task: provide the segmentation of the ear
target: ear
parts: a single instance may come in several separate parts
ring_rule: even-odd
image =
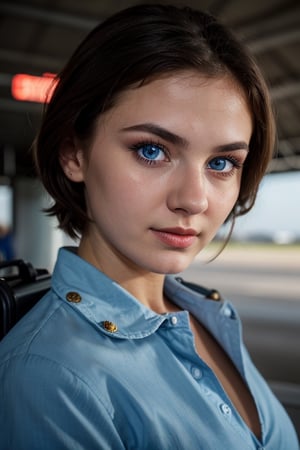
[[[74,182],[80,182],[84,181],[84,174],[85,162],[83,150],[79,143],[72,139],[67,139],[63,144],[60,150],[59,157],[59,161],[62,168],[67,178]]]

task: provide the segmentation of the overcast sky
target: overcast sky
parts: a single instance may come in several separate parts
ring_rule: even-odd
[[[246,215],[237,220],[235,229],[234,236],[237,237],[243,234],[255,234],[260,233],[264,234],[275,233],[281,234],[286,233],[300,237],[300,171],[287,173],[266,175],[262,182],[254,208]]]

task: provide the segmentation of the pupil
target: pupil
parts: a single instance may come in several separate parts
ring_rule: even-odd
[[[157,156],[158,151],[155,147],[148,145],[147,147],[146,145],[145,151],[144,153],[147,158],[151,158],[152,159],[156,156]]]
[[[214,166],[217,168],[223,168],[225,163],[222,159],[216,159],[214,162]]]

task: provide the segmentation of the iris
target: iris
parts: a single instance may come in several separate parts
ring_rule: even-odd
[[[157,145],[153,144],[144,144],[139,150],[138,152],[139,156],[149,160],[163,160],[165,157],[163,150]]]

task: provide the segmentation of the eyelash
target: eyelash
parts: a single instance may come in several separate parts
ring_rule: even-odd
[[[150,140],[145,140],[131,146],[130,150],[134,151],[136,158],[144,163],[148,165],[155,165],[160,164],[163,162],[170,161],[169,154],[165,146],[157,142]],[[227,155],[225,156],[216,156],[210,159],[208,166],[212,161],[217,160],[223,160],[232,164],[234,166],[226,172],[208,168],[219,176],[226,177],[233,175],[234,171],[237,170],[242,169],[244,163],[232,155]],[[160,160],[148,159],[142,156],[138,152],[147,146],[152,147],[156,147],[159,151],[163,152],[165,156],[164,160],[158,159]]]
[[[149,165],[155,165],[170,160],[167,149],[166,149],[164,145],[160,144],[160,143],[149,140],[145,141],[142,141],[138,143],[131,146],[130,149],[134,151],[137,159]],[[138,153],[141,150],[147,146],[151,147],[155,147],[165,155],[165,160],[160,160],[148,159],[142,156]]]
[[[212,169],[209,170],[211,170],[219,176],[226,177],[232,176],[234,172],[243,168],[243,162],[232,155],[227,155],[225,156],[217,156],[211,159],[208,164],[211,164],[212,161],[217,160],[223,160],[228,162],[232,164],[232,168],[229,170],[225,172]]]

